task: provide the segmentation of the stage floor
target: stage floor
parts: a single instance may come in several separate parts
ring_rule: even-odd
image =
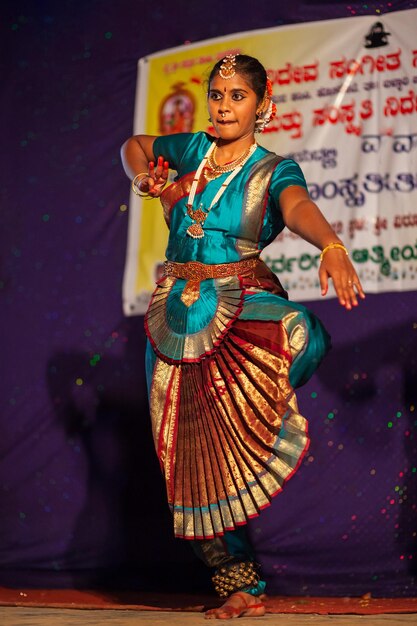
[[[64,589],[15,589],[0,587],[0,626],[129,626],[160,625],[195,626],[209,623],[204,618],[204,610],[219,605],[219,600],[214,596],[172,593],[128,592]],[[246,626],[269,624],[288,626],[333,626],[417,626],[417,598],[373,598],[367,594],[361,597],[301,597],[267,596],[266,601],[267,614],[260,618],[243,618]],[[226,620],[219,620],[223,625]]]
[[[201,626],[212,622],[204,620],[204,614],[200,612],[161,611],[90,609],[84,609],[17,607],[4,607],[0,608],[0,626],[137,626],[166,626],[170,625],[183,626]],[[417,614],[351,615],[279,614],[275,613],[259,618],[244,618],[242,626],[280,625],[285,626],[412,626],[417,626]],[[220,624],[225,624],[225,620],[220,620]]]

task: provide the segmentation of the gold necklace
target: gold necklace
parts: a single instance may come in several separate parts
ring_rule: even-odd
[[[209,156],[207,160],[207,165],[209,166],[210,170],[206,172],[207,178],[213,179],[225,173],[229,172],[233,170],[241,164],[245,162],[254,144],[250,146],[241,154],[237,158],[230,162],[223,165],[218,164],[215,158],[215,153],[217,149],[217,143],[215,148]]]
[[[202,172],[208,161],[216,146],[215,140],[209,147],[197,170],[191,186],[186,206],[188,215],[194,221],[187,229],[186,234],[195,239],[202,239],[205,235],[203,228],[204,223],[211,209],[218,201],[232,180],[239,172],[245,163],[250,157],[257,147],[256,143],[252,144],[245,152],[244,159],[240,159],[240,161],[234,168],[216,193],[207,210],[203,211],[203,203],[199,205],[198,209],[194,210],[193,205],[198,185]]]

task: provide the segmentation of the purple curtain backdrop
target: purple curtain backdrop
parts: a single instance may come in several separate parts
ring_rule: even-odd
[[[310,2],[275,3],[268,0],[236,0],[202,3],[111,0],[7,2],[1,7],[1,111],[3,148],[1,152],[1,237],[2,401],[0,455],[0,585],[27,587],[91,587],[201,591],[208,588],[209,576],[185,542],[174,540],[162,482],[151,439],[143,366],[145,340],[141,318],[124,318],[121,308],[121,285],[125,255],[129,185],[120,167],[119,148],[132,129],[137,59],[155,51],[215,36],[288,23],[371,14],[379,18],[387,11],[415,8],[416,2]],[[332,333],[334,348],[316,376],[299,394],[300,406],[310,419],[313,443],[305,462],[282,494],[250,525],[250,532],[272,594],[416,596],[417,494],[416,428],[417,424],[417,292],[369,296],[360,309],[347,314],[332,300],[309,303]]]

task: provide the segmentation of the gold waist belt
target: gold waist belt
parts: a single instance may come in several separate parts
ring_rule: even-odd
[[[236,262],[220,264],[206,264],[195,261],[190,261],[185,263],[181,263],[170,261],[165,261],[164,266],[164,271],[165,275],[187,280],[188,281],[185,286],[181,296],[181,301],[188,307],[198,300],[200,293],[200,283],[202,280],[209,279],[223,278],[240,274],[254,269],[259,262],[259,257],[246,259]]]
[[[206,264],[195,261],[190,261],[185,263],[181,263],[170,261],[165,261],[164,266],[164,271],[165,275],[183,279],[195,282],[199,282],[206,279],[210,279],[223,278],[239,274],[254,269],[259,261],[259,257],[246,259],[236,262],[217,264]]]

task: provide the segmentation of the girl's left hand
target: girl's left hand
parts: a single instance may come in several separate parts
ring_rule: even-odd
[[[358,306],[358,297],[364,300],[365,296],[361,283],[355,270],[349,258],[343,249],[333,248],[326,252],[320,265],[319,274],[322,295],[325,296],[328,292],[329,278],[333,279],[333,284],[340,304],[350,311],[354,307]]]

